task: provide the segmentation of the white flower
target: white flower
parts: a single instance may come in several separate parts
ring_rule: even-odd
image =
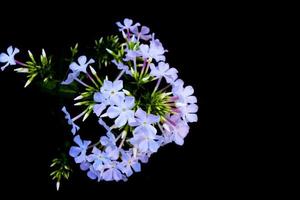
[[[3,53],[0,54],[0,62],[2,63],[6,63],[5,65],[1,67],[2,72],[6,67],[10,65],[16,65],[16,63],[14,57],[16,54],[20,52],[18,48],[13,49],[13,47],[11,46],[7,48],[7,54]]]

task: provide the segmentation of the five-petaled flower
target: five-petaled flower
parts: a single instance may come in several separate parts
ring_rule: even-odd
[[[132,109],[134,107],[135,103],[135,98],[131,96],[126,96],[125,98],[123,97],[118,97],[114,103],[115,105],[110,106],[107,111],[107,115],[111,118],[116,118],[115,123],[116,127],[121,127],[125,125],[126,123],[134,120],[134,111],[130,109]]]
[[[128,30],[126,31],[132,30],[138,26],[140,26],[140,23],[133,24],[133,20],[126,18],[125,18],[123,22],[124,24],[124,25],[119,22],[116,23],[119,28],[119,31]]]
[[[93,63],[96,62],[92,59],[91,58],[88,62],[86,56],[80,56],[78,59],[78,63],[74,62],[71,63],[69,67],[72,72],[69,73],[67,78],[66,80],[62,82],[62,84],[67,85],[71,83],[76,79],[77,79],[80,73],[80,72],[87,73],[86,68],[87,70],[88,65]]]
[[[17,64],[14,57],[15,57],[16,54],[20,52],[18,48],[15,48],[15,49],[11,46],[10,45],[7,49],[7,54],[5,53],[1,53],[0,56],[0,62],[2,63],[6,63],[5,65],[1,67],[2,72],[4,70],[5,70],[6,67],[10,65],[15,65]]]
[[[71,131],[73,134],[74,136],[75,134],[80,128],[79,126],[75,124],[71,117],[69,113],[66,109],[66,107],[63,107],[62,110],[65,114],[65,119],[67,119],[68,124],[72,126],[72,130]]]
[[[163,62],[159,62],[157,68],[153,63],[150,65],[151,73],[149,73],[157,78],[165,77],[167,83],[171,83],[175,81],[177,79],[178,75],[177,76],[178,71],[174,68],[170,68],[169,65],[169,64]]]
[[[123,82],[122,80],[118,80],[113,82],[108,80],[104,80],[103,86],[102,86],[100,90],[104,97],[110,100],[111,104],[112,103],[118,100],[119,97],[124,97],[124,93],[121,91],[123,88]]]
[[[86,161],[87,159],[86,152],[89,145],[90,143],[91,145],[91,141],[85,140],[81,140],[80,136],[78,135],[74,137],[74,142],[79,146],[73,146],[71,147],[69,152],[70,156],[74,157],[76,163],[81,163]]]
[[[139,133],[143,133],[148,132],[155,135],[157,132],[156,128],[152,125],[159,122],[160,118],[161,117],[152,114],[148,114],[140,108],[139,107],[135,114],[136,117],[134,121],[129,122],[130,125],[137,128],[134,129],[133,135],[134,134]]]

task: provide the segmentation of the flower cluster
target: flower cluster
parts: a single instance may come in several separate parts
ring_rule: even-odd
[[[102,81],[92,66],[94,59],[87,60],[86,56],[80,56],[77,63],[71,63],[68,78],[61,84],[70,84],[74,79],[87,89],[74,100],[81,100],[74,105],[85,105],[87,109],[72,119],[64,106],[63,110],[75,136],[74,141],[77,145],[70,148],[70,154],[91,179],[110,181],[124,181],[135,172],[141,171],[141,162],[146,163],[151,155],[156,152],[162,145],[172,142],[183,146],[184,140],[189,131],[189,122],[197,122],[197,99],[193,95],[194,91],[191,86],[184,86],[184,82],[178,78],[178,71],[165,62],[165,50],[161,42],[150,31],[148,27],[135,23],[129,19],[125,19],[123,23],[117,22],[119,28],[125,41],[122,46],[124,50],[122,55],[115,55],[112,63],[120,72],[113,81],[106,78]],[[82,140],[76,132],[80,129],[74,122],[80,118],[87,115],[91,109],[98,120],[99,125],[106,129],[106,134],[99,137],[99,141],[93,144],[88,140]],[[85,79],[78,79],[79,73],[85,73]],[[167,86],[160,89],[162,82]],[[82,81],[86,79],[90,84]],[[152,81],[156,84],[151,87]]]
[[[58,82],[65,87],[76,85],[78,95],[74,100],[74,106],[79,107],[83,110],[73,117],[64,105],[62,110],[68,123],[71,127],[71,131],[75,145],[70,148],[69,153],[80,166],[82,170],[87,172],[88,177],[95,180],[116,181],[126,181],[133,173],[141,171],[141,163],[147,163],[151,155],[157,152],[160,147],[172,142],[182,146],[189,131],[189,123],[197,122],[197,99],[194,95],[193,86],[185,86],[183,81],[178,76],[178,70],[167,63],[165,55],[167,51],[154,33],[150,33],[150,29],[129,19],[123,19],[125,21],[116,23],[124,41],[119,45],[117,36],[112,37],[114,49],[106,48],[107,54],[101,58],[93,58],[83,55],[75,58],[77,47],[72,49],[72,57],[66,79]],[[20,51],[16,48],[9,47],[6,53],[0,54],[0,62],[4,63],[1,70],[10,65],[22,65],[14,71],[29,73],[29,84],[43,69],[44,81],[52,78],[47,71],[51,63],[44,51],[41,57],[41,64],[36,63],[31,53],[29,52],[31,60],[25,63],[20,62],[15,59],[15,55]],[[89,116],[97,119],[97,125],[106,131],[98,135],[98,141],[85,140],[83,132],[80,128],[80,119],[83,123]],[[102,73],[101,63],[105,63],[105,66],[114,67],[118,74],[109,76]],[[105,43],[101,40],[95,44],[98,50],[100,44]],[[106,60],[112,58],[110,62]]]

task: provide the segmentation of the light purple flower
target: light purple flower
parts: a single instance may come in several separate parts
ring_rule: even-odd
[[[105,98],[101,92],[98,92],[94,93],[94,94],[93,98],[96,103],[93,108],[93,112],[99,117],[105,109],[109,103],[107,99],[108,98]]]
[[[125,18],[123,22],[124,24],[124,25],[119,22],[116,23],[119,28],[119,31],[128,30],[126,31],[133,30],[135,27],[140,26],[140,23],[137,23],[133,25],[133,20],[126,18]]]
[[[106,165],[107,169],[104,171],[102,176],[105,181],[111,181],[116,180],[114,181],[119,181],[123,179],[123,176],[121,172],[120,171],[119,166],[119,162],[115,161],[110,162],[112,163]]]
[[[181,113],[183,119],[187,122],[196,122],[198,121],[198,117],[196,113],[197,113],[198,109],[198,106],[195,104],[187,104],[189,105],[179,107],[179,109]]]
[[[106,147],[105,152],[107,156],[107,158],[109,158],[111,160],[117,160],[119,158],[120,154],[120,149],[116,146],[110,145]]]
[[[149,74],[158,78],[164,77],[165,78],[167,83],[171,83],[175,81],[178,77],[177,73],[179,72],[174,68],[170,68],[169,65],[169,64],[163,62],[159,62],[157,67],[155,67],[154,63],[150,64],[151,73]]]
[[[142,26],[140,32],[138,28],[139,27],[134,27],[136,28],[132,29],[132,31],[136,36],[139,40],[140,39],[147,41],[151,38],[151,35],[148,33],[150,33],[150,29],[148,27],[144,26]]]
[[[81,128],[75,124],[71,117],[69,113],[66,109],[66,107],[63,107],[62,110],[63,111],[65,115],[65,119],[67,119],[68,124],[72,126],[72,130],[70,131],[74,134],[73,135],[75,135],[75,133]]]
[[[121,80],[119,80],[112,82],[108,80],[104,80],[104,82],[100,90],[104,97],[110,100],[111,103],[113,104],[114,101],[118,99],[116,98],[123,97],[124,97],[124,93],[121,91],[123,88],[123,81]]]
[[[174,142],[179,145],[183,145],[184,143],[184,139],[187,135],[189,131],[189,127],[187,123],[181,119],[182,118],[178,115],[172,115],[168,120],[173,123],[168,123],[164,124],[166,128],[166,132],[163,134],[172,134],[171,137]]]
[[[179,98],[178,103],[177,101],[177,106],[184,106],[189,103],[194,104],[192,103],[197,103],[197,99],[194,95],[193,97],[194,90],[192,86],[188,86],[184,88],[183,85],[184,84],[182,80],[180,79],[179,79],[175,81],[172,88],[172,93]]]
[[[183,119],[187,122],[197,122],[198,120],[196,113],[198,110],[198,106],[194,103],[197,103],[197,99],[194,95],[193,97],[194,90],[192,86],[183,87],[183,82],[179,80],[180,81],[176,81],[175,84],[172,89],[173,94],[178,97],[178,100],[174,103],[176,103],[176,107],[178,107],[182,115]]]
[[[117,148],[116,143],[116,139],[113,133],[109,131],[106,134],[106,136],[101,136],[100,141],[101,145],[105,146],[105,151],[106,157],[110,159],[111,160],[117,160],[119,157],[119,148]]]
[[[69,152],[70,156],[74,157],[75,158],[75,162],[78,163],[86,162],[87,161],[86,156],[86,151],[88,147],[88,146],[91,142],[92,141],[82,140],[81,139],[79,135],[78,135],[74,137],[74,142],[79,146],[73,146],[71,147]]]
[[[14,58],[15,55],[20,52],[18,48],[15,48],[15,49],[11,46],[10,45],[7,49],[7,54],[5,53],[1,53],[0,56],[0,62],[2,63],[6,63],[5,65],[1,67],[2,72],[6,67],[10,65],[16,65],[16,62]]]
[[[94,169],[100,171],[104,169],[104,165],[109,162],[109,158],[108,160],[106,153],[101,151],[101,150],[97,149],[99,148],[94,147],[92,151],[92,154],[88,155],[87,157],[87,161],[89,162],[93,162],[93,165]]]
[[[102,177],[103,171],[99,171],[97,170],[91,165],[89,168],[89,172],[88,170],[87,175],[90,179],[95,180],[96,178],[98,182],[100,181]]]
[[[140,51],[128,49],[125,49],[126,54],[124,59],[122,60],[127,61],[135,61],[138,56],[140,56]]]
[[[134,158],[131,151],[125,152],[126,151],[122,151],[122,161],[120,167],[119,167],[122,172],[126,174],[127,177],[131,176],[133,173],[133,169],[136,172],[140,172],[141,170],[141,164],[139,163],[137,158]]]
[[[69,67],[73,72],[81,72],[86,73],[86,69],[88,65],[93,63],[96,62],[92,59],[91,58],[88,62],[87,59],[87,57],[85,56],[80,56],[78,59],[78,65],[76,62],[72,62]]]
[[[86,69],[88,65],[93,63],[96,62],[92,59],[90,59],[87,63],[87,59],[86,56],[80,56],[78,59],[78,65],[76,62],[72,62],[69,67],[72,72],[69,73],[67,79],[60,84],[67,85],[71,84],[75,79],[77,79],[80,73],[80,72],[87,73]]]
[[[127,122],[133,121],[134,117],[134,111],[130,109],[132,109],[134,107],[135,103],[135,98],[131,96],[126,96],[125,98],[123,97],[118,97],[114,103],[115,105],[110,106],[107,111],[107,113],[108,117],[112,118],[116,118],[115,123],[116,127],[120,128],[120,127],[124,126]]]
[[[144,132],[138,132],[134,134],[134,137],[129,140],[131,144],[141,152],[145,152],[143,153],[150,152],[157,152],[158,149],[160,145],[155,134],[156,133],[154,133],[150,131],[146,131]]]
[[[79,76],[80,72],[78,71],[73,72],[69,73],[67,79],[64,81],[60,83],[63,85],[69,85],[70,84]]]
[[[158,123],[160,119],[160,117],[152,114],[148,114],[140,108],[136,111],[135,116],[136,116],[135,121],[129,122],[129,125],[134,127],[136,126],[135,130],[134,130],[133,134],[143,132],[149,132],[155,135],[157,132],[157,131],[154,126],[151,125],[157,123]]]
[[[100,141],[100,143],[104,146],[108,147],[109,146],[114,146],[112,147],[116,146],[116,139],[114,135],[114,134],[109,131],[106,133],[106,136],[101,136]]]
[[[124,70],[126,74],[131,75],[131,71],[130,71],[128,66],[123,64],[122,62],[116,62],[116,60],[112,60],[112,64],[113,62],[117,67],[119,70]]]
[[[150,43],[150,46],[144,44],[140,45],[140,47],[139,52],[141,56],[145,59],[152,59],[152,58],[156,60],[156,62],[163,61],[165,61],[165,56],[163,55],[166,51],[163,47],[159,40],[157,38],[156,40],[152,40]]]

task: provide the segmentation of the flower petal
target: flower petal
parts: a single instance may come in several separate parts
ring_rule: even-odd
[[[134,107],[135,103],[135,98],[132,96],[127,96],[125,99],[125,104],[128,109],[132,109]]]
[[[78,58],[78,62],[80,65],[81,66],[86,64],[87,58],[86,56],[81,56]]]
[[[187,114],[186,117],[187,121],[190,122],[197,122],[198,120],[198,118],[196,114]]]
[[[139,109],[135,112],[135,116],[141,120],[144,121],[142,120],[146,120],[146,112],[144,111],[140,108],[137,108]]]
[[[132,168],[133,168],[135,172],[140,172],[141,170],[141,164],[138,162],[132,164]]]
[[[112,177],[112,171],[113,170],[109,169],[105,171],[104,171],[102,176],[105,181],[109,181],[113,180]]]
[[[159,148],[159,144],[156,142],[152,140],[153,141],[149,141],[149,150],[152,152],[157,152],[158,148]]]
[[[123,87],[123,81],[122,80],[118,80],[113,83],[113,88],[118,91],[122,89]]]
[[[78,147],[71,146],[73,147],[70,148],[69,155],[73,157],[74,157],[78,156],[81,151],[82,150]]]
[[[102,113],[106,107],[107,106],[103,103],[99,104],[95,104],[93,108],[94,113],[99,117]]]
[[[191,104],[187,106],[187,109],[189,113],[196,113],[198,110],[198,106],[195,104]]]
[[[115,120],[115,125],[119,128],[125,125],[127,121],[126,114],[122,113],[121,113],[119,117]]]
[[[107,111],[108,112],[106,112],[109,118],[115,118],[120,115],[120,109],[118,107],[114,106],[110,106]]]
[[[183,92],[185,96],[189,96],[193,94],[194,92],[194,90],[192,86],[188,86],[186,87],[185,87]]]
[[[140,151],[142,152],[146,152],[148,149],[148,141],[144,140],[140,142],[139,147]]]

